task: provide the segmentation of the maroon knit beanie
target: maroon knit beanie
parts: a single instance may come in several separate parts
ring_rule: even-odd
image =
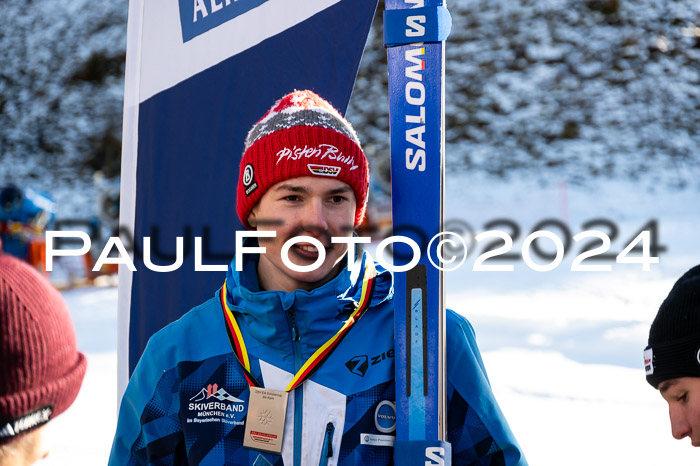
[[[43,424],[67,409],[77,397],[86,369],[86,358],[76,348],[76,337],[69,312],[60,294],[50,283],[28,264],[0,252],[0,445],[7,443]]]
[[[365,212],[369,182],[369,166],[356,134],[349,122],[329,103],[311,91],[293,91],[278,101],[249,132],[240,166],[237,190],[237,211],[242,224],[247,228],[252,229],[248,222],[250,211],[270,187],[288,179],[305,176],[333,177],[352,186],[357,202],[354,222],[356,227],[362,221]]]

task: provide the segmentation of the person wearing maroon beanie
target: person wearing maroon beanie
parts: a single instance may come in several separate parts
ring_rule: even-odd
[[[672,434],[675,439],[689,437],[693,446],[700,447],[700,264],[688,271],[678,279],[662,304],[650,328],[648,344],[644,351],[644,362],[647,382],[659,391],[664,400],[668,403]]]
[[[242,224],[257,235],[241,245],[247,253],[231,262],[225,281],[213,298],[192,310],[151,337],[123,396],[109,465],[120,466],[125,464],[272,465],[392,465],[396,422],[394,389],[393,276],[366,253],[353,255],[356,267],[351,267],[347,241],[365,216],[370,167],[352,125],[328,102],[311,91],[294,91],[278,100],[248,133],[239,171],[235,209]],[[526,464],[489,387],[471,327],[465,319],[451,312],[448,316],[448,400],[454,464]],[[296,238],[300,241],[290,246],[285,242]]]
[[[76,398],[86,371],[86,357],[76,348],[76,336],[68,309],[59,292],[34,269],[27,264],[0,251],[0,466],[31,464],[49,453],[42,447],[41,436],[42,426],[66,410]]]

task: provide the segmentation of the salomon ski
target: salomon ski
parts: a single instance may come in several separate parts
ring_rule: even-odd
[[[395,276],[396,393],[397,425],[394,464],[409,465],[450,464],[450,448],[446,434],[444,330],[445,321],[443,273],[429,261],[429,241],[441,232],[443,223],[444,183],[444,43],[451,24],[449,15],[442,1],[420,0],[387,0],[384,18],[385,44],[388,48],[393,230],[394,236],[404,236],[418,245],[421,255],[417,264],[408,270]],[[413,250],[408,244],[396,244],[394,251],[394,265],[411,263]]]

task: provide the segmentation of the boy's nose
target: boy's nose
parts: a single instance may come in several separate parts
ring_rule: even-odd
[[[307,204],[302,214],[304,216],[300,220],[305,229],[320,230],[328,230],[328,223],[325,212],[321,200],[313,200]]]

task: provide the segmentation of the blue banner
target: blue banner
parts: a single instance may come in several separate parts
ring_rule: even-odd
[[[347,106],[378,0],[269,0],[265,2],[231,2],[230,7],[225,0],[205,0],[209,20],[215,14],[239,16],[199,29],[189,29],[198,38],[184,43],[179,22],[184,16],[181,4],[132,0],[130,5],[125,102],[125,123],[122,175],[122,230],[133,238],[135,272],[120,269],[119,380],[121,394],[151,335],[192,308],[213,296],[225,279],[224,269],[234,255],[234,231],[243,229],[235,213],[238,167],[247,132],[277,99],[295,89],[312,89],[343,112]],[[143,237],[150,237],[153,263],[166,266],[175,262],[176,237],[184,239],[184,262],[176,271],[164,273],[146,269],[143,257]],[[200,263],[217,271],[195,272],[196,237],[202,241]],[[215,4],[223,6],[213,14],[211,8]]]

